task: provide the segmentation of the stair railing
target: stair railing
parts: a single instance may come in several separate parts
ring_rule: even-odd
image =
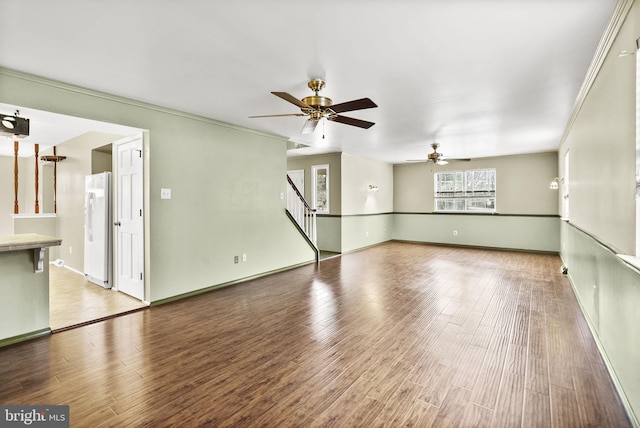
[[[292,219],[293,219],[307,239],[307,240],[314,248],[317,255],[319,252],[317,244],[316,210],[311,207],[306,201],[289,176],[287,175],[288,188],[287,197],[287,211]]]

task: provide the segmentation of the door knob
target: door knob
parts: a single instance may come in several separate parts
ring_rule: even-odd
[[[115,221],[114,226],[121,226],[121,224],[118,220],[118,222],[116,222]]]

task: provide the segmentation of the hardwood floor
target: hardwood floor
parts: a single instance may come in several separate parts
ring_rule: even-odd
[[[125,294],[109,289],[105,289],[86,280],[82,275],[65,268],[50,264],[49,269],[50,311],[49,318],[50,326],[53,331],[65,329],[110,317],[146,307],[144,303]]]
[[[393,242],[218,290],[202,295],[0,349],[0,404],[70,404],[71,426],[220,427],[400,426],[571,427],[631,427],[566,277],[560,274],[561,259],[552,255],[466,249]]]

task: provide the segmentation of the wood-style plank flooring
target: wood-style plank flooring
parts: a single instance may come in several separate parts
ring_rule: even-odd
[[[50,278],[49,283],[50,312],[49,319],[51,329],[55,331],[68,328],[147,307],[143,302],[125,294],[111,289],[105,289],[86,280],[82,275],[65,268],[50,264],[49,269]]]
[[[561,259],[552,255],[456,248],[392,242],[303,267],[9,347],[0,350],[0,404],[69,404],[73,427],[297,427],[401,427],[471,427],[627,427],[631,426],[567,280],[560,272]]]

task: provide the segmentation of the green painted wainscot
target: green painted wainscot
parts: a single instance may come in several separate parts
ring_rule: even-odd
[[[637,426],[640,413],[640,271],[638,267],[640,259],[619,254],[612,248],[569,222],[563,221],[561,226],[562,242],[561,256],[567,269],[573,288],[601,352],[633,422]]]

